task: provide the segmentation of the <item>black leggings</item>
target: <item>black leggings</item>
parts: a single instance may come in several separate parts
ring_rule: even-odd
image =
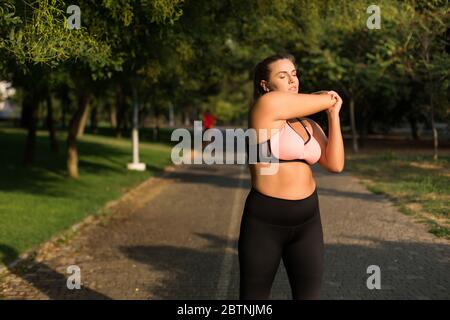
[[[319,299],[323,268],[323,259],[324,247],[318,197],[316,188],[312,194],[305,198],[297,200],[282,199],[262,194],[253,187],[247,196],[241,222],[238,247],[240,274],[240,299],[269,299],[272,285],[281,260],[283,260],[289,280],[293,299]]]

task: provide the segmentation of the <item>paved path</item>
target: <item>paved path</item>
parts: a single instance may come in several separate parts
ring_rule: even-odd
[[[75,298],[108,299],[238,299],[239,278],[237,252],[237,241],[243,205],[250,186],[250,176],[243,165],[191,165],[176,168],[160,177],[151,179],[142,185],[117,206],[117,212],[109,221],[89,225],[68,245],[51,250],[35,259],[30,270],[26,272],[11,268],[0,280],[0,295],[8,299],[71,299]],[[382,196],[369,193],[356,179],[345,172],[338,174],[327,173],[316,164],[313,168],[317,180],[325,242],[325,270],[322,294],[323,299],[450,299],[450,241],[437,238],[426,231],[426,227],[413,221],[412,217],[401,214],[393,205]],[[290,299],[290,289],[282,262],[272,289],[272,299]],[[82,290],[68,290],[66,286],[66,270],[68,265],[79,265],[81,272]],[[381,270],[381,290],[370,290],[366,287],[367,269],[371,265],[378,265]]]

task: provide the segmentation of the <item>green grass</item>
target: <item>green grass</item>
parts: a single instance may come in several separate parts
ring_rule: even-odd
[[[416,216],[429,225],[429,231],[440,237],[450,238],[450,155],[440,155],[438,160],[434,161],[431,155],[403,153],[402,151],[385,150],[385,151],[365,153],[364,151],[357,155],[353,154],[346,157],[346,170],[363,179],[369,189],[373,192],[385,195],[399,205],[401,211],[406,214]]]
[[[131,143],[129,139],[121,139],[87,134],[79,139],[79,181],[66,177],[65,132],[58,133],[60,151],[57,155],[51,152],[46,131],[38,131],[35,166],[28,169],[22,166],[22,160],[26,134],[24,130],[0,128],[0,261],[8,262],[19,254],[42,243],[54,235],[70,227],[90,214],[100,214],[99,210],[105,203],[118,197],[141,182],[150,177],[170,163],[170,145],[159,143],[140,143],[140,161],[147,163],[147,170],[143,172],[128,171],[125,165],[131,161]]]

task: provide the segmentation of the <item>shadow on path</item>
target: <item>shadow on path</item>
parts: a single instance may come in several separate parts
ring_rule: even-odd
[[[54,270],[47,265],[29,258],[21,260],[13,267],[8,266],[7,261],[2,261],[7,267],[10,272],[28,283],[38,290],[46,295],[51,299],[71,299],[94,300],[109,300],[110,298],[104,294],[100,293],[81,285],[81,289],[77,290],[78,289],[71,290],[67,288],[67,276]],[[0,244],[0,251],[3,256],[13,257],[15,261],[18,256],[17,252],[12,248],[6,245]]]
[[[374,245],[329,244],[325,246],[325,271],[322,288],[322,299],[450,299],[450,246],[439,244],[430,244],[411,242],[399,242],[381,241],[377,239],[362,239],[372,241]],[[226,239],[213,234],[197,233],[195,235],[208,240],[207,246],[200,249],[167,245],[143,246],[124,246],[119,248],[128,258],[148,265],[152,269],[166,275],[163,280],[157,283],[147,283],[147,290],[160,299],[215,299],[219,278],[224,249],[227,243]],[[234,249],[232,273],[227,275],[230,282],[228,299],[237,299],[239,282],[239,271],[237,251]],[[369,290],[365,284],[369,276],[366,269],[371,265],[378,265],[381,270],[381,290]],[[280,278],[280,268],[274,284],[271,295],[276,299],[277,292],[291,293],[286,279]],[[237,245],[237,238],[232,244]]]

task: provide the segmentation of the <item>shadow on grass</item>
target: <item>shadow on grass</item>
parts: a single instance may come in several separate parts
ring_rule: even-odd
[[[22,279],[42,293],[46,295],[51,299],[55,299],[59,300],[64,299],[101,300],[111,300],[108,296],[105,295],[82,285],[80,289],[69,290],[67,286],[67,279],[69,275],[62,274],[56,271],[44,263],[38,262],[31,258],[18,260],[14,267],[8,266],[8,262],[18,259],[18,253],[11,247],[0,243],[0,254],[4,257],[2,263],[6,265],[9,272]]]
[[[27,168],[22,165],[22,160],[25,143],[25,133],[17,131],[14,132],[0,132],[0,144],[2,147],[2,153],[0,159],[0,191],[7,192],[16,192],[18,191],[33,194],[41,194],[51,196],[60,197],[68,194],[69,190],[63,190],[63,188],[55,188],[54,185],[58,185],[62,179],[67,179],[65,146],[65,141],[59,138],[59,144],[61,149],[58,154],[53,153],[50,149],[47,136],[38,136],[37,138],[35,163],[33,167]],[[107,175],[127,172],[126,164],[131,161],[131,150],[105,145],[107,144],[84,141],[79,141],[78,144],[80,158],[79,165],[80,175],[86,174],[92,174]],[[162,170],[162,168],[154,165],[147,165],[147,171],[154,172]],[[83,179],[76,181],[69,181],[72,183],[83,185]]]

